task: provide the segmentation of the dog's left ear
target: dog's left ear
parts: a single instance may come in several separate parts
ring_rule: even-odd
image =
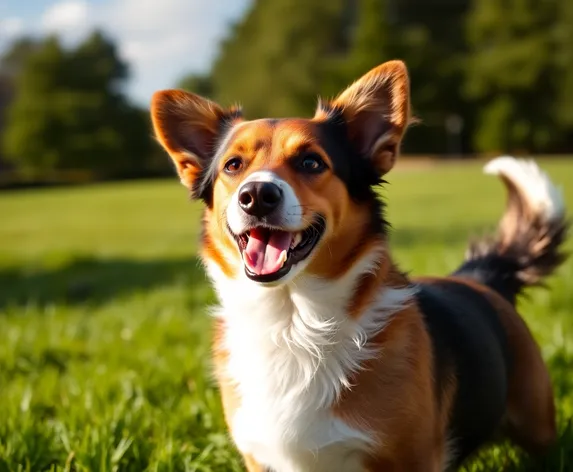
[[[341,112],[347,125],[349,137],[361,154],[366,157],[372,159],[375,167],[381,175],[385,174],[394,166],[399,150],[400,143],[408,125],[410,117],[409,102],[409,81],[407,69],[403,62],[398,60],[387,62],[373,69],[351,85],[330,103],[320,105],[315,118],[327,118],[332,110]]]

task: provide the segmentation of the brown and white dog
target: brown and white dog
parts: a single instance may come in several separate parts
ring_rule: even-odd
[[[397,268],[388,246],[387,226],[376,188],[394,164],[409,120],[409,82],[406,68],[401,61],[391,61],[372,70],[331,101],[320,103],[313,119],[243,119],[238,109],[227,110],[197,95],[178,90],[157,91],[152,100],[152,118],[157,137],[172,158],[183,184],[205,203],[201,255],[219,298],[213,356],[229,430],[250,471],[302,472],[307,471],[440,471],[456,466],[500,430],[530,452],[543,452],[556,438],[555,413],[550,380],[539,349],[515,307],[516,297],[527,286],[537,284],[565,259],[559,249],[566,232],[564,205],[559,192],[535,164],[503,156],[487,164],[486,171],[500,176],[508,189],[508,206],[495,238],[473,245],[460,269],[449,277],[412,280]]]

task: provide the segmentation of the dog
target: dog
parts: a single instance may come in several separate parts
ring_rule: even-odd
[[[221,304],[216,308],[213,359],[228,428],[249,472],[443,471],[457,468],[484,444],[501,432],[532,454],[544,453],[556,439],[556,421],[551,382],[538,347],[516,308],[516,298],[526,287],[539,284],[566,259],[560,248],[568,229],[561,194],[535,163],[502,156],[490,162],[484,170],[501,178],[508,191],[508,204],[496,236],[473,243],[461,267],[448,277],[411,279],[395,265],[388,243],[388,226],[377,187],[396,162],[403,136],[411,120],[408,70],[402,61],[389,61],[371,70],[331,101],[320,101],[313,119],[244,119],[239,108],[224,108],[207,99],[181,90],[161,90],[152,97],[151,116],[157,139],[170,156],[182,182],[204,205],[201,257]]]

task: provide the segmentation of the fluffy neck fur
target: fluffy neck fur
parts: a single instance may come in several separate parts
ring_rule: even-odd
[[[371,447],[373,440],[369,432],[353,429],[332,414],[330,408],[343,390],[350,387],[352,374],[361,368],[362,363],[378,353],[368,342],[382,330],[392,314],[403,308],[414,292],[411,287],[379,287],[374,297],[357,316],[350,316],[349,311],[360,280],[369,274],[377,281],[387,256],[382,244],[361,257],[345,275],[334,281],[303,275],[283,286],[274,288],[260,287],[243,277],[232,279],[225,276],[214,263],[206,265],[216,288],[221,305],[215,313],[223,326],[217,349],[226,353],[225,365],[218,365],[219,380],[231,386],[240,400],[237,409],[230,413],[231,431],[237,447],[244,453],[253,455],[259,462],[280,470],[332,470],[336,465],[325,463],[318,464],[315,451],[333,446],[335,450],[323,454],[321,459],[336,462],[342,458],[345,445],[354,449]]]
[[[242,393],[244,384],[254,381],[253,376],[260,377],[260,386],[270,398],[282,398],[306,394],[305,408],[322,408],[332,404],[342,389],[350,386],[349,376],[359,368],[361,363],[375,354],[367,342],[382,330],[390,315],[402,308],[412,294],[412,288],[381,288],[372,302],[357,318],[349,316],[347,312],[359,280],[366,275],[380,271],[380,262],[385,255],[382,245],[367,252],[342,278],[334,281],[302,276],[287,285],[274,288],[260,287],[245,278],[229,279],[214,267],[208,267],[217,291],[221,305],[215,314],[224,321],[225,331],[223,348],[229,352],[228,375]]]

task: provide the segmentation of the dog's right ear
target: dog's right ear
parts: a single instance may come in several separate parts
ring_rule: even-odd
[[[393,167],[398,156],[400,144],[410,120],[410,98],[408,73],[405,65],[402,61],[394,60],[385,63],[371,70],[347,88],[335,99],[329,103],[321,103],[316,116],[320,119],[324,119],[329,116],[329,110],[334,109],[340,111],[347,125],[349,138],[355,145],[360,154],[371,161],[380,175],[384,175]]]
[[[174,163],[182,183],[193,191],[194,197],[198,197],[194,191],[198,180],[216,152],[215,147],[222,129],[228,124],[240,119],[240,110],[236,109],[225,110],[214,102],[191,93],[180,90],[165,90],[154,93],[151,104],[151,114],[155,134],[162,147],[167,151]]]

